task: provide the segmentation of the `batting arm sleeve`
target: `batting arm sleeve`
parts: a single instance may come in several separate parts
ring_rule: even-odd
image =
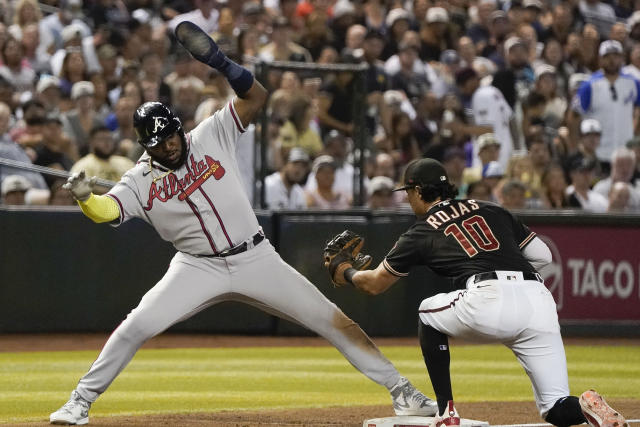
[[[533,267],[537,270],[539,270],[548,264],[552,262],[552,255],[550,250],[546,244],[538,237],[534,237],[524,248],[522,252],[525,257]]]
[[[78,201],[79,206],[85,215],[92,220],[97,223],[111,222],[120,218],[120,210],[118,205],[115,200],[107,196],[95,195],[92,193],[87,201]]]

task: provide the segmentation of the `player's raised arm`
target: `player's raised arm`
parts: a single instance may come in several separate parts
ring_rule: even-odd
[[[175,34],[177,39],[191,54],[197,60],[204,63],[217,70],[224,75],[239,98],[234,103],[235,110],[238,114],[243,126],[247,126],[253,119],[265,102],[267,97],[267,91],[254,77],[250,71],[231,60],[221,51],[215,41],[196,25],[188,21],[183,21],[176,27]]]
[[[62,187],[70,192],[81,208],[84,214],[96,223],[100,223],[114,221],[120,217],[120,210],[118,205],[112,198],[102,195],[96,195],[92,193],[93,187],[96,181],[96,177],[88,178],[83,170],[70,176],[67,181]]]

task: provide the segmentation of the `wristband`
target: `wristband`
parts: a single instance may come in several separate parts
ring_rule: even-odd
[[[343,274],[346,281],[350,283],[351,285],[355,286],[353,282],[353,276],[359,271],[351,266],[350,268],[346,269]]]

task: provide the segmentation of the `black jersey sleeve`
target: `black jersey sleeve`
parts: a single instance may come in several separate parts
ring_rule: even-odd
[[[400,277],[408,276],[410,269],[414,266],[423,263],[423,257],[421,253],[424,246],[427,242],[423,235],[422,237],[415,227],[402,234],[383,261],[383,265],[392,275]]]
[[[535,232],[533,232],[514,215],[511,212],[507,211],[511,219],[513,232],[515,240],[521,250],[523,250],[536,236]]]

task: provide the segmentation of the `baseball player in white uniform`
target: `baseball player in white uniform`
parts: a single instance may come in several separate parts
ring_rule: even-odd
[[[176,37],[196,58],[223,73],[238,96],[186,135],[179,120],[164,104],[156,102],[145,103],[135,111],[134,123],[139,139],[146,151],[135,166],[103,197],[91,193],[92,181],[80,173],[73,175],[64,186],[74,195],[85,215],[97,222],[108,222],[116,226],[134,217],[140,218],[154,227],[162,238],[173,243],[177,251],[165,275],[143,298],[111,335],[97,359],[79,382],[67,403],[49,417],[52,424],[87,424],[90,405],[103,393],[146,341],[173,325],[219,302],[230,300],[246,302],[267,312],[301,324],[326,338],[361,372],[390,391],[396,415],[435,415],[437,404],[415,389],[382,354],[362,330],[303,276],[283,261],[263,234],[244,191],[235,154],[235,142],[265,102],[268,93],[249,71],[228,59],[202,30],[190,22],[182,22],[176,28]]]

